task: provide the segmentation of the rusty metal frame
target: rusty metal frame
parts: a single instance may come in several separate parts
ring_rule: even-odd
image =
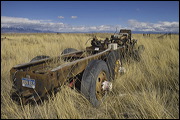
[[[37,101],[43,97],[49,92],[47,91],[51,91],[55,88],[57,88],[61,86],[69,79],[81,73],[86,67],[91,60],[100,59],[105,59],[105,57],[108,53],[112,51],[111,49],[107,49],[105,50],[100,52],[96,54],[92,55],[79,59],[73,61],[69,63],[63,64],[51,70],[46,71],[46,72],[41,74],[35,73],[32,71],[36,68],[43,66],[43,64],[47,62],[48,61],[52,61],[54,58],[49,58],[32,62],[27,63],[14,66],[10,71],[10,75],[12,80],[14,83],[14,85],[17,89],[16,93],[21,97],[23,105],[24,104],[26,104],[29,99],[33,99],[36,101]],[[27,76],[27,75],[36,80],[36,86],[34,89],[30,88],[23,87],[21,81],[22,78]],[[66,57],[81,56],[84,51],[78,51],[76,52],[75,52],[63,55],[56,57],[55,58],[60,59]],[[124,48],[122,47],[121,47],[117,49],[119,50]]]
[[[48,58],[36,61],[26,63],[17,65],[13,67],[10,71],[10,78],[13,82],[13,86],[16,91],[12,94],[15,95],[15,93],[17,98],[21,98],[22,104],[26,104],[27,102],[32,100],[34,101],[38,101],[51,91],[55,90],[55,89],[60,87],[66,83],[69,79],[74,77],[82,73],[83,72],[90,61],[100,59],[106,61],[106,58],[111,51],[117,51],[120,55],[124,54],[126,50],[126,46],[118,46],[117,50],[113,50],[110,48],[106,49],[102,48],[101,50],[97,51],[94,52],[96,53],[92,53],[94,49],[93,48],[94,46],[90,47],[86,47],[88,48],[85,50],[77,51],[70,53],[61,55],[56,57]],[[68,63],[61,64],[57,66],[54,68],[47,70],[43,72],[35,72],[35,70],[45,67],[47,67],[47,62],[51,63],[54,60],[61,60],[65,58],[74,58]],[[22,78],[27,78],[25,77],[29,77],[36,80],[35,88],[31,88],[23,87],[22,84]],[[89,53],[89,55],[84,55],[84,53]],[[123,30],[126,31],[128,30]],[[130,46],[129,49],[131,48]]]

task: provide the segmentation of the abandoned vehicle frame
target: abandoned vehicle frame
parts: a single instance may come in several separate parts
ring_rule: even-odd
[[[13,67],[10,71],[10,78],[13,82],[11,93],[11,98],[19,103],[24,104],[30,103],[37,102],[44,98],[53,91],[56,92],[59,90],[62,85],[67,85],[72,88],[76,88],[80,92],[96,107],[100,105],[103,100],[108,92],[112,90],[112,80],[116,79],[121,71],[122,73],[124,69],[123,66],[122,59],[128,59],[128,57],[132,57],[139,62],[140,58],[140,52],[145,49],[143,45],[137,46],[137,40],[133,39],[131,35],[131,30],[121,29],[118,34],[111,35],[110,40],[108,37],[104,40],[98,40],[95,36],[91,41],[91,46],[83,50],[79,51],[73,48],[68,48],[63,51],[60,56],[52,57],[44,55],[38,56],[34,58],[29,62],[24,64],[20,64]],[[64,62],[62,65],[62,61]]]

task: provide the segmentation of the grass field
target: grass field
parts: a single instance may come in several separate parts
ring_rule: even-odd
[[[36,34],[2,34],[1,37],[1,119],[35,119],[52,118],[56,119],[65,118],[70,119],[85,118],[96,119],[100,118],[105,119],[122,119],[126,118],[143,119],[179,119],[179,35],[172,35],[157,40],[158,34],[153,34],[149,37],[138,34],[133,34],[133,38],[138,39],[138,45],[142,44],[145,46],[145,50],[142,56],[142,60],[139,62],[132,61],[129,63],[124,63],[124,67],[126,68],[126,73],[113,81],[113,89],[104,102],[99,108],[93,108],[87,99],[82,95],[76,91],[64,86],[56,96],[51,98],[43,104],[34,106],[30,105],[22,106],[16,105],[10,98],[10,92],[12,84],[9,72],[12,67],[16,65],[28,62],[33,58],[38,55],[58,56],[66,48],[75,48],[79,50],[85,49],[85,47],[90,45],[90,41],[85,45],[86,41],[94,35],[90,34],[75,34],[71,33],[53,34],[55,33],[43,34],[40,33]],[[110,37],[111,34],[97,33],[95,35],[100,38]]]

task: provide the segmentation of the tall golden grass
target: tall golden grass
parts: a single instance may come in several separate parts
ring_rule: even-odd
[[[138,45],[142,44],[146,47],[140,62],[133,61],[124,63],[124,67],[126,68],[126,73],[113,81],[113,91],[109,93],[103,104],[98,108],[94,108],[85,97],[75,90],[73,90],[66,86],[63,86],[60,92],[58,92],[56,96],[49,97],[49,100],[45,101],[43,104],[34,106],[30,105],[23,106],[15,104],[10,98],[10,92],[12,84],[9,72],[12,67],[18,64],[29,62],[33,58],[38,55],[58,56],[66,48],[75,48],[79,50],[85,49],[85,47],[90,45],[90,41],[85,45],[86,41],[94,35],[90,34],[68,34],[70,33],[56,34],[52,33],[46,34],[2,34],[1,37],[7,39],[1,39],[1,118],[6,119],[33,119],[52,118],[56,119],[63,118],[86,118],[95,119],[99,118],[122,119],[126,118],[143,119],[179,119],[179,35],[173,35],[165,37],[161,39],[156,38],[161,35],[152,34],[151,37],[146,37],[141,34],[133,34],[133,38],[138,39]],[[112,34],[106,33],[95,33],[96,37],[104,39]]]

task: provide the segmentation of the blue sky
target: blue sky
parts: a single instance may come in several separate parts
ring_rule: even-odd
[[[53,30],[58,32],[87,31],[96,30],[98,31],[109,30],[107,29],[114,30],[117,28],[129,28],[133,30],[142,31],[140,30],[149,31],[175,31],[175,32],[179,31],[179,1],[1,1],[1,27],[32,27],[35,29],[40,29]]]

